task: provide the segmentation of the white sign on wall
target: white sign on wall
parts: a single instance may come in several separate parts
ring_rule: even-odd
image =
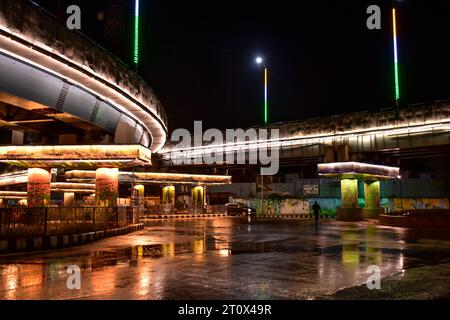
[[[306,195],[319,195],[319,185],[303,185],[303,194]]]

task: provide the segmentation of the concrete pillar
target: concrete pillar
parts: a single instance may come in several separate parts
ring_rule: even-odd
[[[24,141],[24,132],[22,131],[13,130],[11,134],[11,141],[12,145],[23,145]]]
[[[203,202],[203,206],[206,207],[208,205],[207,200],[207,187],[205,186],[203,186],[203,197],[204,201]]]
[[[118,190],[118,168],[98,168],[96,171],[95,200],[96,206],[106,207],[117,206]]]
[[[27,194],[27,202],[28,206],[33,207],[46,207],[50,206],[51,188],[51,168],[29,168],[28,171]]]
[[[172,185],[167,185],[169,186],[164,186],[162,189],[162,200],[161,202],[162,206],[162,211],[165,213],[175,213],[175,187]]]
[[[67,192],[65,193],[64,194],[64,206],[73,206],[75,201],[75,193],[71,193]]]
[[[197,186],[193,188],[191,193],[192,197],[192,202],[194,207],[203,207],[204,205],[204,187],[202,186]]]
[[[323,146],[324,156],[324,162],[327,163],[333,162],[335,161],[334,152],[334,147],[332,146],[325,145]]]
[[[77,136],[76,134],[60,134],[59,137],[59,144],[62,145],[73,145],[77,144],[78,141]]]
[[[379,214],[384,212],[380,205],[380,181],[376,180],[371,180],[369,181],[364,181],[364,190],[365,202],[364,213],[365,217],[370,218],[377,218]]]
[[[370,209],[380,208],[380,181],[364,181],[365,203],[365,208]]]
[[[136,185],[132,188],[134,188],[134,190],[136,190],[139,197],[144,197],[145,188],[144,185]]]
[[[337,161],[340,162],[344,162],[349,161],[349,146],[344,144],[345,145],[338,145],[337,148]]]
[[[340,221],[358,221],[363,220],[363,214],[362,209],[358,208],[358,179],[341,179],[341,208],[337,208],[337,214],[336,219]]]
[[[356,179],[342,179],[341,182],[341,208],[358,208],[358,180]]]
[[[170,205],[174,206],[175,204],[175,187],[171,185],[169,186],[167,186],[163,187],[162,192],[162,204],[165,205]]]
[[[140,213],[143,213],[145,209],[144,206],[144,199],[145,189],[144,185],[136,185],[132,188],[135,190],[135,195],[137,198],[137,202],[139,209]]]

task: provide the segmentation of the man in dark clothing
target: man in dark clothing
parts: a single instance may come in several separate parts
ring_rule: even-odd
[[[316,230],[318,226],[318,222],[319,218],[321,212],[322,213],[320,205],[315,201],[313,206],[312,207],[314,214],[315,222]]]

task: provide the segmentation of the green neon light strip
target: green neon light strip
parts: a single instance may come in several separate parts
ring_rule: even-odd
[[[136,64],[136,66],[139,62],[139,0],[136,0],[135,3],[135,21],[134,48],[134,64]]]
[[[264,111],[264,120],[266,126],[268,122],[268,94],[267,90],[268,84],[268,71],[266,66],[265,71],[265,94]]]
[[[396,11],[394,7],[392,11],[393,19],[393,32],[394,52],[394,58],[395,78],[395,99],[397,102],[400,98],[399,80],[398,63],[398,55],[397,42],[396,21]]]

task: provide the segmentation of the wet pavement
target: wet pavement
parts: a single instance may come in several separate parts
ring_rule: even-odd
[[[350,298],[368,297],[360,292],[368,289],[363,285],[371,274],[367,273],[367,266],[377,265],[381,268],[382,280],[394,278],[400,285],[404,276],[409,288],[419,287],[420,278],[405,277],[414,270],[421,270],[419,274],[426,275],[430,287],[439,287],[442,280],[450,277],[450,233],[446,230],[415,231],[408,229],[379,226],[369,222],[357,223],[345,223],[323,220],[317,233],[311,220],[250,220],[246,218],[208,218],[197,219],[148,221],[145,229],[131,234],[102,240],[88,245],[61,250],[0,256],[0,299],[316,299],[359,287],[359,291],[352,291]],[[81,268],[81,290],[69,290],[66,285],[67,277],[66,268],[74,264]],[[439,277],[432,278],[435,270]],[[409,298],[408,293],[399,298]]]

